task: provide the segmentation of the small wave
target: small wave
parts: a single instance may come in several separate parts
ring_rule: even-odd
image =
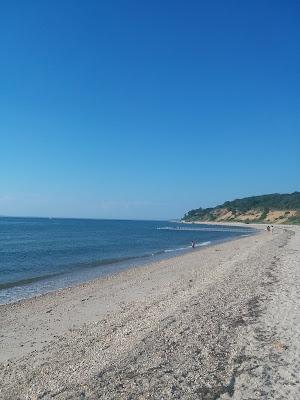
[[[191,244],[190,246],[183,247],[172,249],[167,249],[163,251],[166,253],[171,252],[175,252],[187,250],[192,248]],[[197,243],[196,242],[195,247],[199,247],[206,246],[212,243],[210,242],[212,241],[207,241],[205,242]]]
[[[210,242],[212,241],[207,241],[205,242],[201,242],[203,243],[196,244],[196,247],[206,246],[212,243]]]
[[[155,229],[160,230],[180,231],[200,231],[219,232],[234,232],[241,233],[245,232],[246,233],[250,232],[250,230],[244,229],[235,228],[217,227],[216,228],[210,227],[195,228],[183,227],[173,227],[167,226],[165,227],[158,227]]]
[[[163,251],[166,253],[171,252],[175,252],[179,251],[188,250],[188,249],[192,247],[190,246],[186,246],[188,247],[184,247],[172,249],[167,249]]]
[[[22,279],[17,281],[12,281],[5,283],[0,284],[0,290],[12,288],[16,286],[23,286],[36,282],[41,281],[45,279],[57,277],[58,276],[62,274],[58,273],[55,273],[53,274],[46,274],[42,276],[38,276],[29,278]]]
[[[139,256],[126,257],[111,259],[107,259],[97,260],[90,262],[85,262],[72,264],[64,266],[61,266],[61,271],[43,275],[26,278],[14,281],[10,281],[5,283],[0,283],[0,290],[7,289],[20,286],[24,286],[32,284],[40,281],[44,281],[66,275],[81,270],[83,271],[87,269],[92,269],[103,266],[108,266],[112,264],[120,264],[120,263],[136,259],[148,257],[150,255],[146,254]]]

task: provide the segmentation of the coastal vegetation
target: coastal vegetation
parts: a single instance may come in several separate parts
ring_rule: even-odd
[[[233,222],[256,223],[271,223],[300,224],[300,192],[295,192],[290,194],[277,194],[279,193],[257,196],[253,196],[226,202],[213,208],[200,208],[188,211],[181,220],[187,222]]]

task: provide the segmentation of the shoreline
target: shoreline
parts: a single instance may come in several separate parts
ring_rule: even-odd
[[[173,251],[176,254],[156,255],[152,260],[151,256],[143,258],[139,258],[137,264],[128,264],[124,269],[120,269],[113,272],[102,275],[89,280],[79,282],[72,285],[52,290],[42,293],[4,303],[0,303],[0,309],[7,306],[12,306],[20,303],[33,301],[39,298],[53,295],[65,291],[76,290],[76,288],[86,287],[88,285],[95,284],[99,281],[106,280],[110,280],[118,276],[122,279],[122,274],[126,275],[127,271],[136,271],[143,268],[148,268],[161,262],[179,258],[188,254],[196,254],[199,252],[210,248],[216,246],[255,236],[261,233],[261,229],[257,229],[248,235],[242,235],[231,238],[217,240],[208,244],[198,246],[194,249],[190,248],[177,252]]]
[[[99,277],[89,281],[85,281],[72,286],[62,288],[19,300],[11,303],[0,304],[0,327],[5,325],[1,318],[5,314],[10,316],[11,312],[20,311],[28,309],[26,319],[30,318],[31,307],[37,307],[40,312],[44,307],[48,313],[52,312],[53,307],[58,301],[62,302],[67,300],[73,303],[77,296],[83,302],[90,297],[90,291],[94,292],[98,288],[105,289],[119,287],[122,283],[141,276],[146,276],[154,270],[159,275],[166,266],[170,268],[175,263],[186,264],[190,258],[206,252],[217,251],[224,246],[232,244],[241,241],[245,241],[250,238],[254,238],[263,232],[259,230],[251,236],[243,237],[238,237],[192,250],[185,251],[180,254],[165,257],[165,258],[140,265],[135,265],[129,268]],[[21,343],[18,351],[19,341],[17,340],[12,353],[18,356],[32,350],[32,343]],[[0,339],[0,362],[7,360],[2,357],[6,354],[6,350],[9,343],[4,344]],[[73,325],[72,318],[69,324],[63,324],[63,329],[70,329]],[[62,329],[55,327],[53,334],[61,333]],[[74,318],[75,324],[84,322],[81,319],[77,320],[75,312]],[[66,311],[61,303],[63,310],[59,311],[60,317]],[[85,323],[90,321],[90,317],[84,320]],[[106,313],[109,307],[104,307]],[[27,338],[31,337],[28,333]],[[0,330],[0,337],[1,339],[1,328]]]
[[[100,265],[93,268],[84,269],[58,274],[49,275],[48,277],[42,277],[24,279],[30,283],[42,283],[47,284],[47,278],[51,280],[56,278],[52,288],[47,290],[42,288],[40,292],[35,291],[28,295],[24,294],[14,298],[10,298],[6,301],[0,303],[0,307],[4,305],[17,303],[24,300],[42,296],[47,294],[66,289],[79,286],[86,283],[92,282],[95,280],[104,278],[108,276],[113,276],[125,270],[134,268],[139,268],[167,259],[180,256],[189,252],[194,252],[212,246],[229,241],[236,240],[244,236],[244,234],[236,237],[232,237],[216,240],[212,242],[210,241],[197,244],[196,249],[192,249],[192,247],[188,246],[184,249],[176,249],[160,251],[152,255],[132,257],[127,260],[122,260],[111,263],[104,264],[100,267],[107,270],[99,270]],[[27,287],[28,283],[21,285],[15,285],[13,282],[4,287],[0,290],[14,289]],[[254,230],[248,234],[251,235],[255,235],[259,230],[254,227],[246,226]],[[66,279],[65,284],[61,283],[61,288],[59,284],[61,279]],[[83,279],[83,273],[92,274]],[[74,277],[78,274],[77,278]]]
[[[296,285],[299,271],[294,269],[291,282],[284,283],[289,268],[296,268],[298,254],[296,250],[299,243],[300,229],[293,226],[286,228],[277,225],[273,235],[264,231],[255,235],[244,237],[152,263],[140,268],[133,268],[74,287],[65,289],[15,303],[0,306],[1,327],[0,338],[0,398],[10,399],[21,398],[34,399],[41,395],[44,399],[91,398],[111,399],[144,398],[175,398],[192,399],[229,398],[233,380],[235,393],[246,390],[242,383],[249,378],[243,364],[252,361],[265,352],[263,363],[272,368],[267,345],[260,350],[261,343],[256,343],[255,330],[265,328],[273,334],[270,349],[277,352],[287,362],[290,353],[284,346],[287,341],[278,330],[281,323],[275,322],[269,309],[273,301],[277,314],[290,305],[290,300],[276,304],[276,297],[286,292],[287,285]],[[264,373],[258,369],[255,385],[260,388],[265,388]],[[289,315],[294,318],[293,324],[299,327],[295,309],[291,309]],[[298,341],[291,339],[291,350],[294,356]],[[250,352],[244,361],[244,351]],[[294,289],[291,294],[299,295]],[[291,390],[296,390],[298,386],[294,385]],[[276,344],[275,351],[273,343],[276,338]]]

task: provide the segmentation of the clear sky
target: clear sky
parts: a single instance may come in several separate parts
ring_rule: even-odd
[[[12,0],[1,3],[0,27],[0,215],[18,215],[114,218],[180,218],[186,210],[201,206],[212,206],[235,197],[276,192],[290,192],[300,189],[300,4],[298,0],[220,1],[143,1]]]

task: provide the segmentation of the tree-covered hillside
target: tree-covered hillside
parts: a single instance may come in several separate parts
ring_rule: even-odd
[[[300,192],[295,192],[290,194],[278,194],[278,193],[244,198],[231,201],[227,201],[221,205],[211,208],[200,208],[192,210],[186,213],[183,220],[187,222],[200,221],[237,221],[249,223],[250,222],[262,222],[285,223],[300,223]]]

